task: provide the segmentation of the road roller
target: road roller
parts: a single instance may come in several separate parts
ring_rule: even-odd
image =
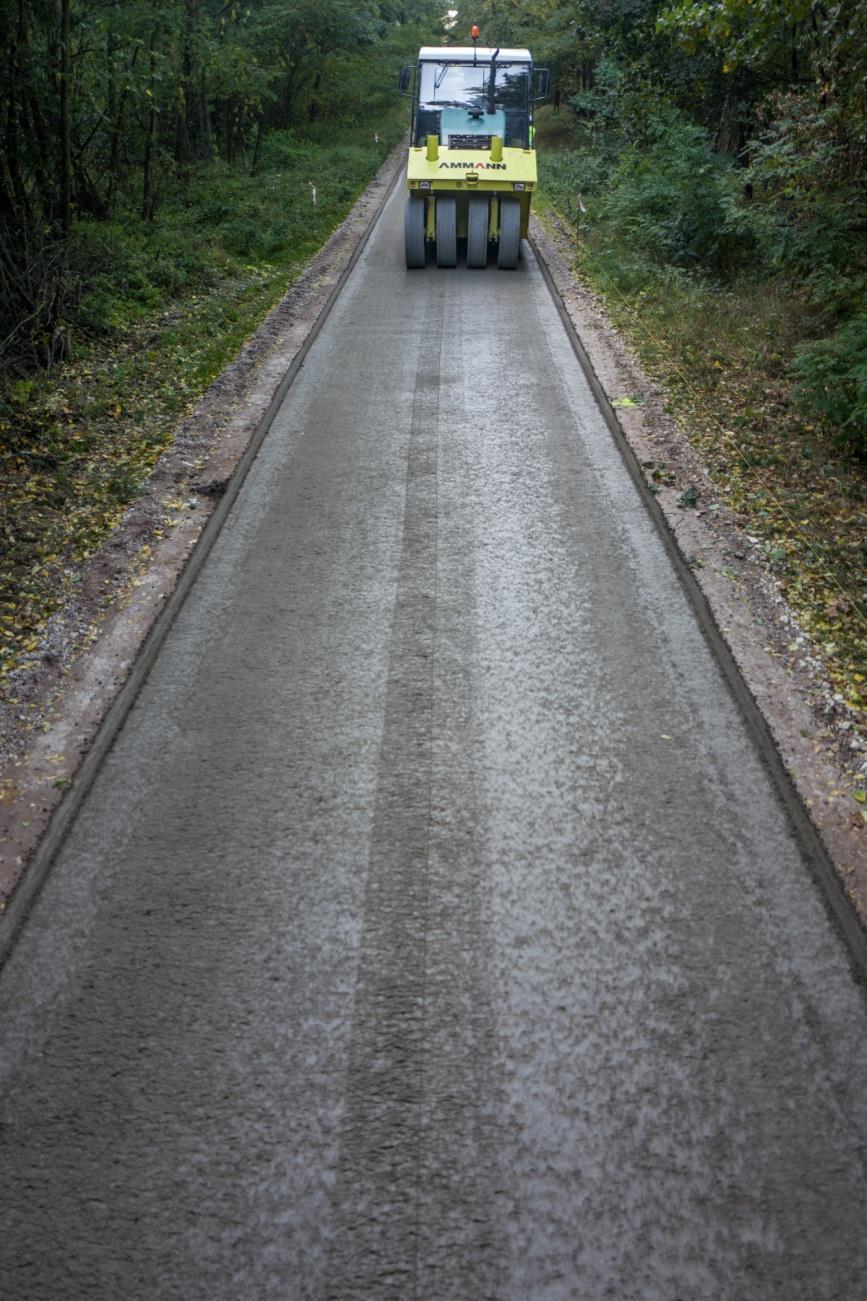
[[[518,265],[537,179],[532,106],[548,94],[548,70],[534,67],[530,50],[478,46],[479,28],[472,27],[470,46],[421,47],[416,64],[402,68],[400,89],[412,98],[412,118],[407,170],[404,234],[406,267],[416,269],[434,261],[439,268],[454,268],[464,250],[467,268],[483,269],[495,260],[499,269],[514,270]]]

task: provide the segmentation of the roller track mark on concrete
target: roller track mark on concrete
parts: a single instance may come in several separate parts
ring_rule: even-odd
[[[390,646],[385,708],[369,859],[336,1192],[337,1225],[328,1282],[329,1297],[415,1296],[421,1113],[422,1102],[426,931],[427,927],[436,589],[438,393],[445,282],[431,287],[417,374],[409,435],[401,558]]]

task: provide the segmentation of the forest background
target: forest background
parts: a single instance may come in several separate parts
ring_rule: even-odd
[[[833,683],[862,722],[867,638],[867,501],[867,352],[865,182],[867,138],[867,0],[595,0],[488,0],[444,13],[428,0],[265,0],[249,7],[223,0],[0,0],[3,40],[0,115],[0,679],[39,653],[40,631],[74,586],[81,565],[118,521],[186,411],[325,238],[406,128],[406,102],[396,94],[397,69],[425,42],[465,41],[471,22],[481,24],[484,44],[527,45],[552,74],[553,97],[537,117],[544,210],[571,233],[578,273],[595,288],[652,370],[825,657]]]

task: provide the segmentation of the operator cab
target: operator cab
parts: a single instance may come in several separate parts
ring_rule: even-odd
[[[435,135],[441,145],[453,149],[476,149],[490,151],[493,137],[498,136],[506,147],[526,149],[531,147],[533,65],[530,52],[525,49],[422,47],[420,51],[413,117],[412,138],[414,146],[425,145],[428,136]]]

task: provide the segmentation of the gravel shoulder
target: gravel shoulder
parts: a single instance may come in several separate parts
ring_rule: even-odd
[[[83,761],[92,750],[101,723],[130,674],[148,634],[169,599],[286,374],[309,338],[365,235],[369,231],[404,161],[402,146],[390,158],[343,223],[179,429],[171,447],[160,460],[143,494],[82,573],[75,599],[52,622],[30,665],[13,676],[7,698],[0,703],[0,917],[32,864],[63,799],[70,800]],[[843,707],[823,675],[822,663],[787,606],[750,537],[739,528],[682,431],[667,412],[664,394],[646,375],[607,319],[599,302],[571,275],[568,233],[534,222],[532,235],[609,401],[617,405],[626,394],[639,402],[616,410],[620,426],[650,484],[653,467],[663,461],[673,473],[655,492],[672,539],[695,576],[716,627],[728,645],[801,800],[824,843],[844,893],[862,924],[867,926],[867,828],[848,796],[847,769],[864,758]],[[677,502],[690,485],[698,491],[698,508],[684,511]]]

